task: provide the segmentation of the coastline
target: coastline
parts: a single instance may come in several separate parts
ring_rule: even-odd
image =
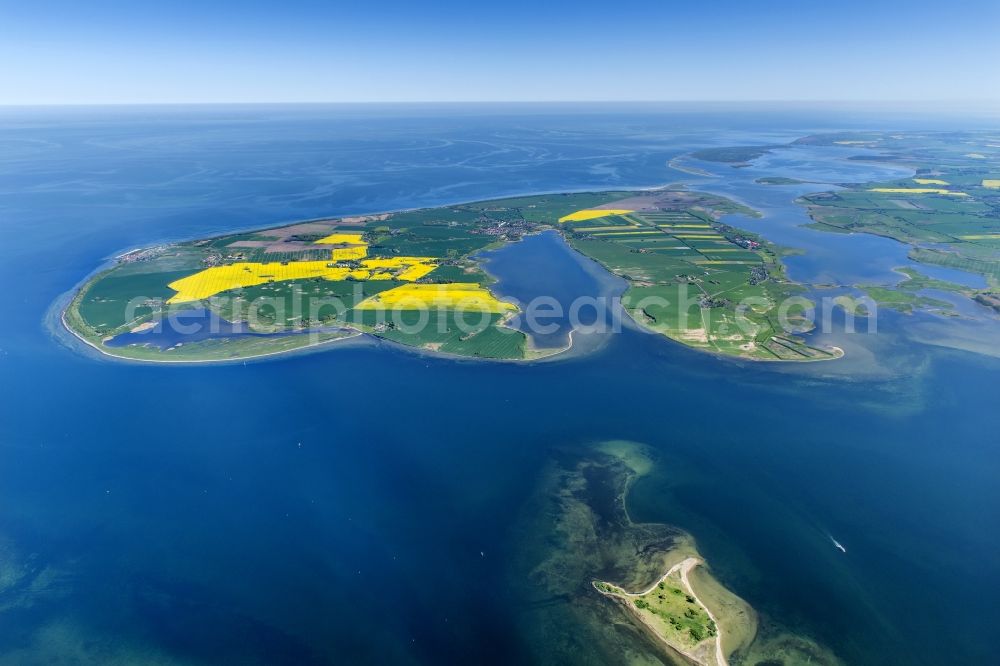
[[[690,153],[688,153],[671,159],[668,163],[668,167],[677,171],[691,175],[709,178],[719,178],[719,176],[693,166],[689,166],[679,163],[686,158],[689,157]]]
[[[124,362],[146,364],[168,364],[175,365],[198,364],[230,364],[298,353],[308,351],[314,351],[321,347],[356,339],[366,333],[355,329],[354,333],[338,338],[311,343],[290,349],[280,350],[255,354],[243,357],[195,359],[159,359],[151,358],[145,359],[115,354],[87,339],[69,325],[66,319],[68,306],[59,313],[59,319],[63,329],[72,335],[76,343],[82,343],[102,356],[117,362]],[[308,335],[308,333],[291,333],[288,335]]]
[[[83,345],[90,356],[96,360],[123,363],[179,365],[228,365],[325,351],[325,347],[332,346],[339,343],[343,346],[387,346],[413,355],[459,362],[518,364],[548,363],[558,360],[567,360],[596,351],[605,345],[607,336],[598,344],[584,351],[579,351],[575,339],[579,331],[575,328],[568,333],[569,341],[564,347],[530,349],[537,354],[521,359],[504,359],[461,355],[428,348],[409,345],[356,329],[350,334],[337,338],[307,344],[292,348],[233,358],[179,359],[138,358],[115,354],[87,339],[71,327],[66,320],[67,307],[63,307],[58,314],[59,323],[55,330],[50,325],[49,332],[61,343],[71,348]],[[288,336],[309,334],[309,332],[287,334]],[[69,333],[72,337],[68,339],[58,333]]]

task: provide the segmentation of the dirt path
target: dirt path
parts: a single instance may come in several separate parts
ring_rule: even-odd
[[[686,589],[704,609],[706,613],[716,627],[715,645],[716,651],[716,658],[719,666],[728,666],[727,661],[722,646],[722,631],[721,626],[716,618],[705,603],[698,597],[688,578],[688,574],[694,567],[704,563],[700,559],[694,558],[687,558],[678,565],[680,568],[680,577]]]

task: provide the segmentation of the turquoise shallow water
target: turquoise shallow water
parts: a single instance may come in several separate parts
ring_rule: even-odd
[[[435,359],[387,345],[371,345],[233,366],[155,367],[94,360],[61,346],[42,325],[48,305],[116,250],[326,214],[373,211],[535,191],[654,185],[689,177],[665,166],[671,157],[697,146],[788,139],[818,128],[899,123],[872,117],[658,112],[623,109],[596,112],[402,109],[361,112],[312,107],[4,114],[0,128],[0,273],[0,494],[0,662],[27,663],[80,654],[98,664],[114,658],[192,663],[524,661],[538,652],[518,631],[519,592],[509,587],[508,564],[521,547],[513,523],[552,447],[580,447],[605,438],[630,438],[653,446],[662,464],[633,490],[634,516],[679,525],[692,532],[719,578],[774,620],[821,640],[852,664],[990,662],[996,651],[1000,612],[987,591],[1000,588],[996,383],[1000,362],[907,341],[912,320],[885,314],[878,336],[861,336],[849,365],[769,366],[716,359],[627,328],[591,355],[528,366]],[[597,285],[559,243],[526,246],[523,261],[537,267],[546,252],[560,271],[538,277],[564,298]],[[787,214],[788,191],[717,182],[712,189],[731,190]],[[504,274],[519,267],[516,248],[494,268],[509,293],[524,298],[533,287]],[[880,352],[878,374],[868,371],[867,349]]]

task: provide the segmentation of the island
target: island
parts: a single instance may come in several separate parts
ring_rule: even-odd
[[[663,483],[671,468],[654,449],[635,441],[613,440],[578,446],[557,447],[543,471],[537,487],[522,512],[524,517],[516,530],[521,539],[513,564],[510,586],[523,604],[523,629],[540,648],[534,660],[543,663],[573,663],[585,647],[598,663],[662,663],[707,666],[734,664],[810,664],[834,666],[843,662],[813,637],[761,614],[717,578],[692,535],[672,524],[634,521],[629,508],[632,489],[641,482]],[[568,637],[563,640],[540,640],[552,636]]]
[[[692,159],[710,162],[726,163],[735,168],[743,168],[748,166],[756,159],[769,153],[774,146],[735,146],[731,147],[718,147],[702,149],[689,154]]]
[[[781,314],[803,326],[791,332],[778,322],[778,305],[803,291],[786,277],[779,247],[737,226],[730,219],[757,213],[724,197],[675,187],[652,190],[553,194],[501,199],[424,209],[303,221],[276,227],[138,249],[123,253],[79,286],[62,313],[62,323],[80,340],[104,354],[130,360],[180,362],[238,360],[299,350],[365,335],[433,353],[497,360],[530,360],[556,352],[536,348],[530,335],[510,324],[520,307],[494,293],[495,280],[482,265],[490,250],[543,231],[556,230],[573,249],[626,281],[623,309],[642,327],[698,350],[752,360],[811,361],[839,358],[840,349],[812,346],[801,336],[810,329],[798,306]]]
[[[794,178],[778,176],[769,176],[755,179],[755,183],[763,185],[771,185],[775,186],[788,185],[797,185],[806,184],[810,181],[805,181]]]

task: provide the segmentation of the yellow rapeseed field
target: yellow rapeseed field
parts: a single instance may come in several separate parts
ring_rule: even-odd
[[[334,261],[345,261],[361,259],[367,256],[368,250],[368,244],[364,242],[362,233],[354,232],[336,232],[316,241],[317,244],[345,245],[346,247],[331,250],[331,259]]]
[[[406,281],[416,281],[433,271],[438,266],[434,264],[422,263],[415,263],[398,274],[397,278]]]
[[[942,180],[938,179],[922,178],[916,178],[912,179],[918,184],[925,185],[939,185],[946,186],[950,184],[949,182]]]
[[[317,244],[343,244],[366,245],[363,240],[363,233],[355,233],[337,232],[329,235],[316,241]]]
[[[986,188],[995,189],[1000,189],[1000,179],[984,179],[982,182],[982,186]]]
[[[978,235],[967,235],[959,236],[960,239],[965,240],[1000,240],[1000,234],[980,234]]]
[[[451,283],[449,284],[407,284],[382,292],[363,301],[355,307],[360,310],[407,310],[438,309],[464,311],[473,311],[500,314],[517,310],[513,304],[498,300],[486,289],[475,283]]]
[[[559,218],[559,223],[588,220],[607,216],[628,214],[634,212],[633,210],[619,209],[584,209]]]
[[[197,301],[228,290],[271,282],[313,278],[321,278],[329,280],[344,280],[351,270],[343,267],[332,267],[328,261],[303,261],[285,263],[277,262],[263,263],[239,262],[224,266],[212,267],[173,282],[167,286],[179,293],[168,299],[168,303],[175,303]]]
[[[613,231],[618,230],[638,229],[640,227],[636,225],[614,225],[610,226],[577,227],[574,227],[574,231],[581,232]]]
[[[628,231],[606,232],[596,233],[593,235],[603,237],[614,236],[637,235],[663,235],[664,232],[657,230],[643,230],[641,231]]]
[[[399,256],[386,258],[372,258],[360,262],[362,267],[373,271],[373,277],[378,269],[386,269],[390,271],[402,271],[394,274],[396,278],[405,281],[415,281],[427,275],[438,267],[433,258],[426,257]],[[380,279],[374,277],[370,279]]]
[[[415,281],[425,276],[438,267],[433,258],[401,256],[401,257],[367,259],[359,262],[359,266],[355,268],[334,265],[328,261],[272,262],[268,263],[240,262],[224,266],[212,267],[173,282],[167,286],[179,293],[168,299],[168,303],[181,303],[201,300],[229,290],[267,283],[301,279],[320,278],[328,280],[381,280],[396,279],[406,281]]]
[[[331,250],[331,259],[335,261],[341,261],[361,259],[367,256],[367,245],[362,245],[360,246],[350,246]]]
[[[936,194],[958,196],[969,196],[963,192],[955,192],[938,188],[873,188],[868,191],[882,193],[909,194]]]
[[[377,257],[364,260],[361,264],[363,267],[372,269],[379,268],[397,268],[408,267],[414,264],[423,263],[433,263],[435,259],[426,257],[404,256],[396,256],[394,257]]]

